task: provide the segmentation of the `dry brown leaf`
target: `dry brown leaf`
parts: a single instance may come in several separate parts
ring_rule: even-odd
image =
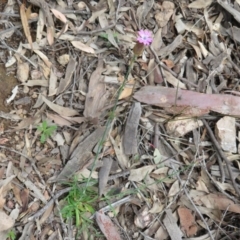
[[[96,69],[92,74],[90,79],[88,92],[86,96],[85,107],[83,115],[87,118],[95,119],[98,118],[106,102],[107,98],[107,93],[104,82],[103,81],[104,77],[102,74],[103,70],[104,72],[103,63],[103,59],[99,59],[98,63],[98,67]]]
[[[167,71],[162,69],[163,74],[167,82],[168,82],[174,86],[174,87],[183,89],[187,89],[185,84],[183,83],[178,79],[174,77],[171,73]]]
[[[47,26],[47,39],[50,46],[53,45],[54,41],[54,35],[55,33],[54,28],[49,26],[48,28]]]
[[[82,51],[89,53],[95,54],[95,53],[94,49],[79,41],[71,41],[72,45],[76,48]]]
[[[13,227],[15,221],[14,221],[12,217],[9,216],[4,212],[0,210],[0,220],[1,218],[0,225],[0,232],[2,232],[8,230]]]
[[[25,10],[25,5],[23,4],[21,4],[20,8],[20,12],[21,20],[23,27],[25,35],[31,47],[31,50],[33,50],[32,40],[31,33],[30,33],[28,21],[27,16]]]
[[[67,23],[67,19],[64,14],[55,9],[52,8],[51,10],[55,17],[57,18],[64,23]]]
[[[51,71],[51,67],[50,69],[44,62],[39,59],[38,64],[39,65],[41,70],[43,74],[45,79],[48,79]]]
[[[61,79],[59,85],[57,92],[57,94],[59,94],[65,91],[70,84],[71,83],[73,74],[76,69],[75,69],[77,64],[76,59],[72,57],[71,57],[68,64],[66,71],[66,73],[64,79]]]
[[[22,212],[24,212],[28,209],[29,197],[29,190],[25,188],[20,192],[20,196],[22,205]]]
[[[96,213],[96,219],[97,223],[107,240],[121,240],[121,238],[116,228],[109,217],[104,214],[103,212],[99,211],[97,212]]]
[[[150,165],[149,166],[145,166],[140,168],[135,169],[131,169],[130,172],[130,176],[128,178],[129,181],[134,181],[139,182],[143,180],[147,174],[150,174],[155,167],[156,166]]]
[[[118,135],[115,140],[110,134],[109,136],[110,140],[114,148],[115,153],[118,160],[119,165],[123,168],[121,169],[128,169],[130,165],[129,160],[128,162],[128,157],[124,154],[122,146],[120,139],[120,138]]]
[[[61,117],[61,116],[54,114],[52,114],[48,112],[46,114],[48,119],[55,121],[53,122],[60,126],[71,126],[72,124],[72,123],[64,118]]]
[[[47,66],[47,67],[51,68],[52,66],[52,64],[46,55],[44,54],[39,50],[34,50],[34,51],[43,61]]]
[[[104,127],[99,127],[92,133],[81,142],[78,145],[74,150],[72,154],[70,159],[64,167],[60,174],[58,175],[57,179],[60,180],[64,180],[70,178],[74,173],[80,169],[93,157],[92,150],[94,146],[95,146],[102,136],[103,133],[105,129]]]
[[[188,5],[188,8],[194,8],[199,9],[208,7],[213,1],[214,0],[197,0],[193,2]]]
[[[158,12],[155,16],[157,23],[161,29],[162,28],[165,26],[166,26],[174,11],[175,7],[174,3],[169,1],[164,1],[162,4],[162,11]]]
[[[197,228],[194,217],[191,211],[187,208],[183,207],[179,207],[178,210],[178,214],[180,218],[181,227],[188,237],[194,236],[197,232],[198,229]]]
[[[120,95],[119,98],[119,100],[122,99],[126,98],[130,96],[131,96],[132,92],[133,92],[133,88],[135,81],[134,79],[130,79],[124,88],[124,89]]]
[[[53,210],[54,204],[52,203],[46,210],[42,216],[39,221],[39,224],[43,224],[47,219],[49,217]]]
[[[50,108],[54,111],[58,113],[59,115],[64,116],[68,116],[66,117],[77,115],[79,114],[76,110],[65,107],[63,107],[53,103],[47,99],[47,98],[42,95],[42,98],[43,100],[48,106]]]
[[[44,18],[45,20],[43,12],[40,8],[39,13],[37,25],[36,38],[36,42],[39,43],[41,41],[44,27],[45,24],[43,23],[45,22]]]
[[[49,91],[48,96],[52,96],[56,94],[57,90],[57,72],[56,68],[51,68],[51,70],[49,82]]]
[[[240,205],[238,204],[236,204],[231,200],[220,194],[213,194],[211,193],[204,196],[201,196],[200,201],[208,208],[213,209],[217,209],[225,211],[227,210],[228,211],[236,213],[240,213]]]
[[[20,192],[21,192],[20,188],[14,184],[12,186],[12,191],[13,189],[14,196],[16,199],[19,205],[22,206],[22,201],[20,196]]]
[[[174,62],[172,60],[168,59],[163,59],[162,62],[165,63],[166,66],[171,69],[172,68],[175,66]]]
[[[63,118],[69,121],[73,124],[79,123],[80,124],[87,121],[88,120],[84,117],[69,117],[63,116]]]
[[[171,197],[175,196],[180,190],[179,182],[177,179],[172,185],[168,193],[168,196]]]
[[[201,191],[208,193],[209,193],[209,191],[204,181],[200,178],[197,182],[196,190]]]
[[[18,130],[28,128],[32,125],[33,125],[39,122],[40,121],[40,117],[38,116],[34,117],[31,117],[23,119],[18,125],[18,126],[13,129]]]

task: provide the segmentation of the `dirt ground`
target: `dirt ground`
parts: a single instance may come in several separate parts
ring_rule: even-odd
[[[0,2],[0,217],[0,240],[38,240],[108,239],[205,240],[231,240],[240,239],[240,120],[240,57],[239,53],[240,33],[240,0],[185,0],[171,1],[149,0],[101,0],[97,1],[49,0],[6,0]]]

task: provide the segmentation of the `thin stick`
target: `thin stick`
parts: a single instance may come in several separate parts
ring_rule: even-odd
[[[209,236],[211,240],[214,240],[214,237],[212,235],[211,230],[210,230],[208,225],[202,214],[193,201],[189,195],[187,189],[186,190],[186,185],[190,178],[190,176],[192,172],[193,168],[192,167],[190,174],[189,172],[188,178],[185,184],[183,184],[181,178],[179,177],[179,173],[176,174],[177,177],[184,191],[184,192],[189,200],[191,204],[192,204],[196,211],[199,215],[205,225],[205,226],[208,231]],[[175,172],[176,170],[173,164],[171,164],[173,169],[174,169]]]
[[[62,190],[61,190],[57,193],[55,194],[51,200],[47,202],[45,206],[42,208],[36,213],[32,216],[28,218],[28,221],[32,221],[41,216],[55,200],[56,200],[64,194],[68,192],[73,188],[71,187],[67,187],[69,188],[66,188]]]
[[[159,59],[155,51],[151,45],[150,48],[153,54],[154,54],[155,60],[156,60],[158,65],[159,65],[169,72],[175,77],[184,82],[187,84],[188,84],[194,87],[197,87],[197,85],[191,82],[184,78],[180,77],[174,72],[166,66],[166,65],[159,61]]]
[[[230,164],[227,158],[219,145],[219,144],[214,135],[210,127],[205,119],[202,119],[203,122],[209,134],[209,135],[215,146],[215,147],[219,154],[226,164],[230,178],[232,182],[234,188],[239,197],[240,197],[240,191],[233,177],[233,176]]]
[[[50,194],[53,199],[54,202],[54,195],[51,190],[47,185],[41,175],[41,174],[38,169],[36,165],[35,166],[35,162],[34,159],[20,152],[10,148],[0,145],[0,148],[5,149],[7,150],[15,153],[22,156],[30,161],[31,165],[41,181],[41,183],[45,186],[47,190]],[[60,210],[59,205],[57,200],[56,198],[55,202],[60,215],[61,223],[62,227],[64,232],[66,233],[67,231],[64,225],[64,224]],[[44,207],[45,211],[47,208],[45,209]]]

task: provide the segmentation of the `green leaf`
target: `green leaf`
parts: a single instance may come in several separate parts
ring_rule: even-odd
[[[161,161],[162,157],[159,150],[156,148],[155,147],[154,154],[154,160],[155,164],[157,164]]]
[[[43,143],[46,141],[46,137],[45,134],[42,134],[41,137],[40,142]]]

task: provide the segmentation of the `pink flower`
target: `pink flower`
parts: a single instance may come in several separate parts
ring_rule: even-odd
[[[146,46],[150,45],[153,40],[152,35],[152,33],[148,30],[140,30],[139,32],[138,30],[138,35],[137,40],[138,42],[144,44]]]

